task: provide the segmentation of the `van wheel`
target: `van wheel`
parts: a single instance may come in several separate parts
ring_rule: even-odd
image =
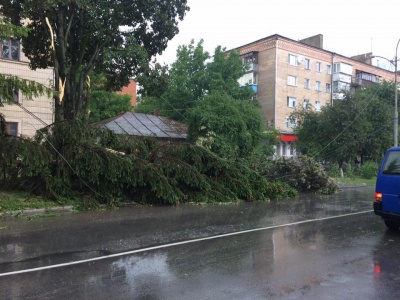
[[[398,230],[400,226],[400,224],[389,220],[384,220],[384,222],[387,228],[391,230]]]

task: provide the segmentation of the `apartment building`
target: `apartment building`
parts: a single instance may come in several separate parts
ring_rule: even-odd
[[[32,137],[38,129],[42,128],[47,124],[53,123],[54,117],[54,101],[46,95],[29,100],[19,91],[15,91],[15,101],[27,110],[25,110],[15,104],[7,104],[1,99],[3,106],[0,106],[0,113],[5,116],[7,128],[7,132],[11,135]],[[17,77],[21,79],[31,80],[47,86],[53,86],[53,69],[39,69],[34,71],[29,68],[29,61],[23,54],[19,40],[15,39],[0,39],[0,73]],[[27,112],[32,112],[33,116]]]
[[[372,65],[372,53],[352,57],[348,57],[323,49],[323,35],[318,35],[297,41],[276,34],[236,48],[239,52],[244,62],[248,67],[247,73],[239,80],[241,86],[247,85],[253,89],[260,104],[266,128],[274,127],[281,132],[281,140],[276,146],[276,156],[292,157],[296,155],[295,141],[296,137],[293,131],[296,121],[289,118],[290,114],[296,109],[302,108],[320,111],[323,106],[333,104],[333,102],[343,100],[344,93],[377,82],[394,80],[394,72],[389,71]]]

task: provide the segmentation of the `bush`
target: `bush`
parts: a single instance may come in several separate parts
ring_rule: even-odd
[[[301,192],[316,192],[328,194],[336,192],[338,188],[337,184],[326,174],[322,165],[310,158],[301,155],[297,157],[288,159],[286,158],[282,158],[275,160],[269,160],[268,162],[264,162],[260,165],[255,166],[257,170],[263,174],[268,180],[275,181],[280,181]]]
[[[340,169],[337,163],[330,163],[327,171],[328,176],[333,177],[340,177],[341,175]]]
[[[357,173],[361,178],[366,179],[371,179],[377,176],[378,170],[378,164],[372,161],[368,161],[366,162],[360,166]]]

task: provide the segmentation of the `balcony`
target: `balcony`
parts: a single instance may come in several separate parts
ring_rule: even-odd
[[[248,63],[246,66],[246,72],[257,72],[258,70],[258,64],[254,63]]]
[[[241,88],[248,88],[252,89],[254,93],[258,93],[258,85],[256,84],[249,84],[247,85],[241,86]]]
[[[362,78],[353,78],[352,81],[352,86],[354,87],[358,87],[363,86],[363,82]]]

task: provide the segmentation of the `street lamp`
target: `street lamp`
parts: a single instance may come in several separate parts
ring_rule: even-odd
[[[398,97],[397,78],[397,72],[398,60],[397,56],[399,43],[400,43],[400,38],[397,43],[395,56],[394,61],[392,61],[384,57],[380,56],[373,56],[370,58],[378,57],[382,58],[390,62],[390,63],[394,65],[395,69],[395,77],[394,84],[395,88],[394,111],[394,147],[398,147]]]

